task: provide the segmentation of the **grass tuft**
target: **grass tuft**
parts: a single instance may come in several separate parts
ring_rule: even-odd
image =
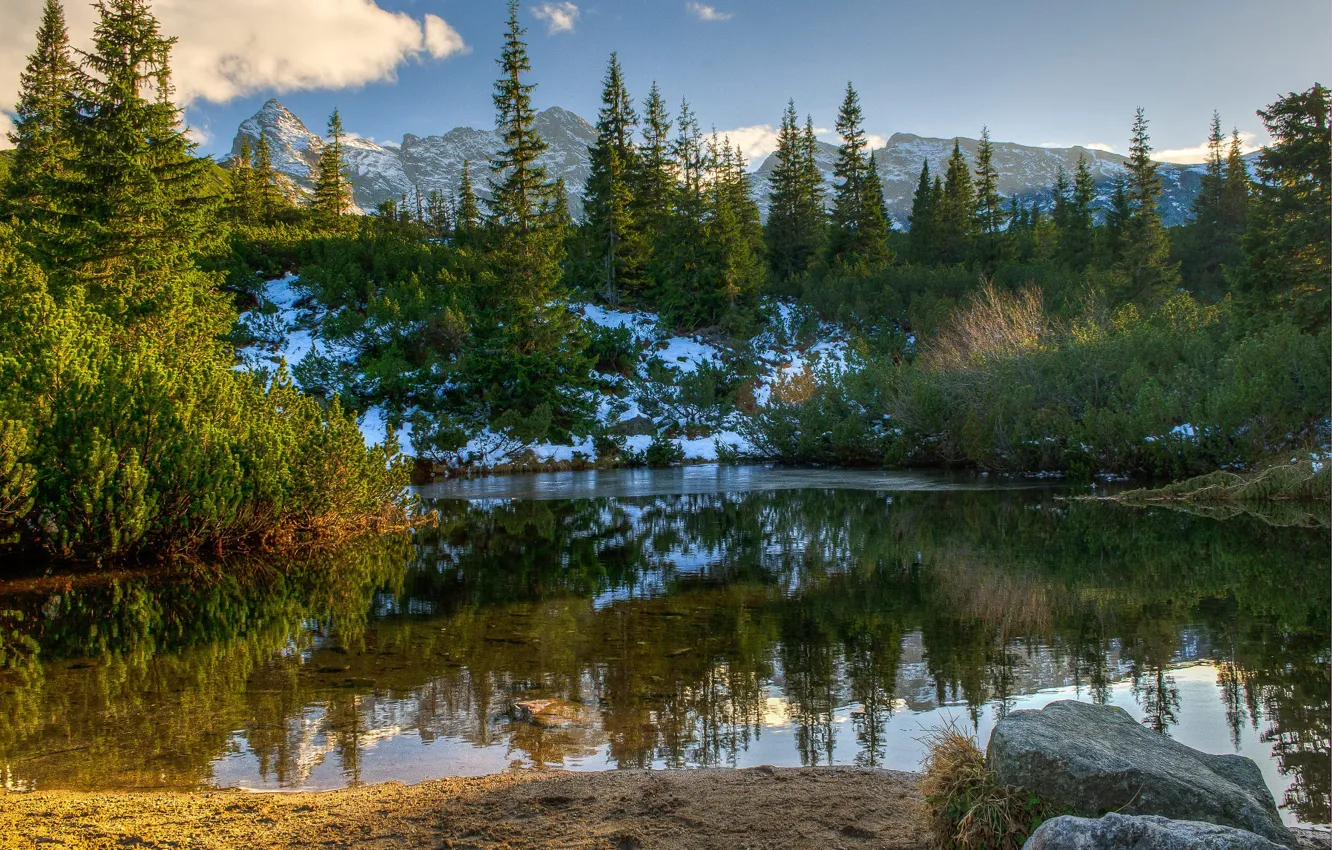
[[[927,818],[937,846],[943,850],[1019,850],[1029,835],[1051,813],[1047,805],[1025,790],[999,784],[989,769],[974,737],[962,731],[956,721],[950,720],[945,726],[929,734],[925,740],[929,750],[924,765],[925,775],[921,786],[925,801]]]

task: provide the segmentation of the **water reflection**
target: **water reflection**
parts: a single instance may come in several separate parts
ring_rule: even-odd
[[[441,525],[409,539],[386,539],[299,562],[7,583],[0,594],[5,670],[0,675],[0,767],[12,787],[334,787],[350,783],[488,772],[516,764],[575,768],[844,763],[914,769],[921,730],[953,714],[982,732],[1007,711],[1065,696],[1123,705],[1152,728],[1214,752],[1240,751],[1258,760],[1290,820],[1328,820],[1328,542],[1325,534],[1237,517],[1223,522],[1167,511],[1059,501],[1049,492],[892,492],[805,489],[559,500],[438,501]]]

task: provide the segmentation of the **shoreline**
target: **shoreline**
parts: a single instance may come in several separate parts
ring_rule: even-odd
[[[763,766],[749,769],[615,770],[598,772],[514,771],[472,778],[435,779],[409,786],[394,782],[322,792],[261,793],[233,790],[194,792],[0,792],[0,848],[30,848],[50,844],[72,848],[136,847],[267,848],[306,846],[505,848],[511,850],[534,848],[774,848],[794,846],[920,850],[931,847],[916,773],[848,767],[782,768]]]

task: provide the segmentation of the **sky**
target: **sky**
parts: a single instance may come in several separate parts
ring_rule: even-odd
[[[655,79],[674,112],[686,97],[705,129],[716,128],[744,147],[754,165],[775,145],[774,129],[789,98],[823,130],[831,128],[848,81],[859,91],[867,130],[879,145],[896,131],[936,137],[975,136],[987,125],[994,140],[1053,146],[1081,144],[1124,153],[1135,107],[1145,108],[1158,159],[1200,162],[1213,110],[1220,112],[1225,129],[1238,128],[1250,148],[1268,141],[1255,111],[1285,93],[1332,81],[1332,4],[1325,0],[1279,0],[1265,4],[1227,0],[1123,0],[1102,2],[889,0],[527,0],[519,12],[529,43],[537,108],[560,105],[594,122],[608,55],[617,51],[636,102]],[[506,11],[504,0],[156,0],[153,6],[166,34],[179,37],[172,59],[177,95],[202,153],[226,154],[239,123],[275,96],[319,133],[336,105],[348,130],[380,142],[443,133],[457,126],[493,126],[492,90]],[[6,129],[44,0],[0,0],[0,130]],[[65,2],[74,45],[86,46],[94,14],[85,0]]]

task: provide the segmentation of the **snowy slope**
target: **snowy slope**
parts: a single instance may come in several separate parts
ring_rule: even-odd
[[[379,144],[360,138],[349,138],[347,145],[355,203],[365,211],[385,200],[436,190],[446,193],[457,190],[464,160],[472,163],[474,187],[484,197],[489,174],[486,159],[501,147],[495,131],[459,127],[441,136],[404,135],[401,145]],[[1023,203],[1037,202],[1047,212],[1052,206],[1051,188],[1061,165],[1071,180],[1079,155],[1085,155],[1097,182],[1097,208],[1107,206],[1114,179],[1126,173],[1125,156],[1083,148],[1046,148],[994,141],[996,164],[1004,197],[1016,194]],[[276,100],[271,100],[240,125],[231,152],[236,155],[244,138],[252,143],[266,130],[274,152],[274,166],[304,192],[310,190],[322,139]],[[907,229],[912,198],[923,161],[928,161],[932,174],[941,175],[955,140],[896,133],[875,155],[884,186],[886,200],[896,228]],[[538,113],[535,127],[551,148],[540,159],[551,177],[564,179],[573,216],[582,214],[581,191],[590,172],[589,147],[595,143],[595,129],[582,118],[563,108],[553,107]],[[1203,172],[1203,166],[1161,163],[1163,218],[1168,227],[1185,223]],[[764,216],[776,156],[769,156],[749,179]],[[818,141],[816,157],[830,195],[837,146]],[[969,164],[974,164],[976,139],[957,139]]]
[[[853,360],[845,337],[836,326],[821,324],[816,340],[798,341],[796,330],[802,319],[791,302],[770,303],[771,326],[741,351],[727,350],[718,340],[672,333],[651,313],[612,310],[587,303],[571,306],[589,328],[629,328],[639,354],[631,375],[592,375],[601,390],[596,395],[597,421],[613,433],[622,433],[626,451],[644,453],[659,432],[678,434],[673,440],[688,461],[716,461],[723,450],[747,452],[750,448],[737,429],[744,414],[720,407],[700,408],[687,401],[682,386],[704,366],[722,367],[728,357],[760,365],[752,396],[760,407],[771,402],[774,387],[809,370],[845,370]],[[267,282],[258,295],[256,307],[240,316],[240,324],[252,343],[239,351],[238,369],[271,370],[284,361],[291,370],[312,353],[347,362],[352,355],[321,338],[321,324],[326,314],[303,287],[298,276],[290,274]],[[457,468],[489,468],[515,463],[557,464],[598,458],[592,434],[576,435],[567,442],[524,445],[488,430],[477,434],[447,462]],[[368,445],[383,441],[387,424],[382,409],[363,411],[359,423]],[[412,453],[409,422],[397,436],[405,452]]]
[[[994,163],[1000,176],[999,189],[1005,198],[1015,194],[1025,205],[1036,201],[1045,212],[1053,206],[1052,188],[1059,168],[1063,168],[1071,182],[1080,154],[1086,157],[1097,186],[1096,208],[1107,207],[1114,179],[1127,173],[1125,156],[1081,147],[1047,148],[994,141]],[[908,229],[912,200],[923,162],[928,162],[931,175],[942,177],[955,140],[894,133],[885,147],[874,151],[889,211],[896,229]],[[1163,191],[1161,207],[1164,222],[1168,227],[1185,223],[1203,171],[1202,166],[1160,163]],[[766,215],[766,198],[777,159],[772,154],[750,177],[761,208]],[[832,171],[837,147],[820,141],[817,158],[831,197]],[[974,167],[977,139],[959,138],[958,143],[969,164]]]
[[[502,146],[494,131],[462,127],[440,136],[405,135],[400,145],[381,144],[353,136],[345,141],[354,201],[361,210],[371,210],[384,200],[399,200],[404,196],[412,197],[418,187],[423,195],[434,189],[446,193],[458,190],[464,160],[471,161],[474,187],[484,197],[489,173],[486,160]],[[230,155],[237,156],[245,139],[253,146],[265,131],[273,152],[274,167],[307,194],[313,187],[314,174],[323,140],[277,100],[269,100],[258,112],[240,124]],[[581,190],[590,172],[588,147],[595,143],[595,130],[580,117],[557,106],[538,113],[535,128],[551,147],[539,160],[552,178],[563,178],[571,191],[570,205],[575,216],[581,213]]]

